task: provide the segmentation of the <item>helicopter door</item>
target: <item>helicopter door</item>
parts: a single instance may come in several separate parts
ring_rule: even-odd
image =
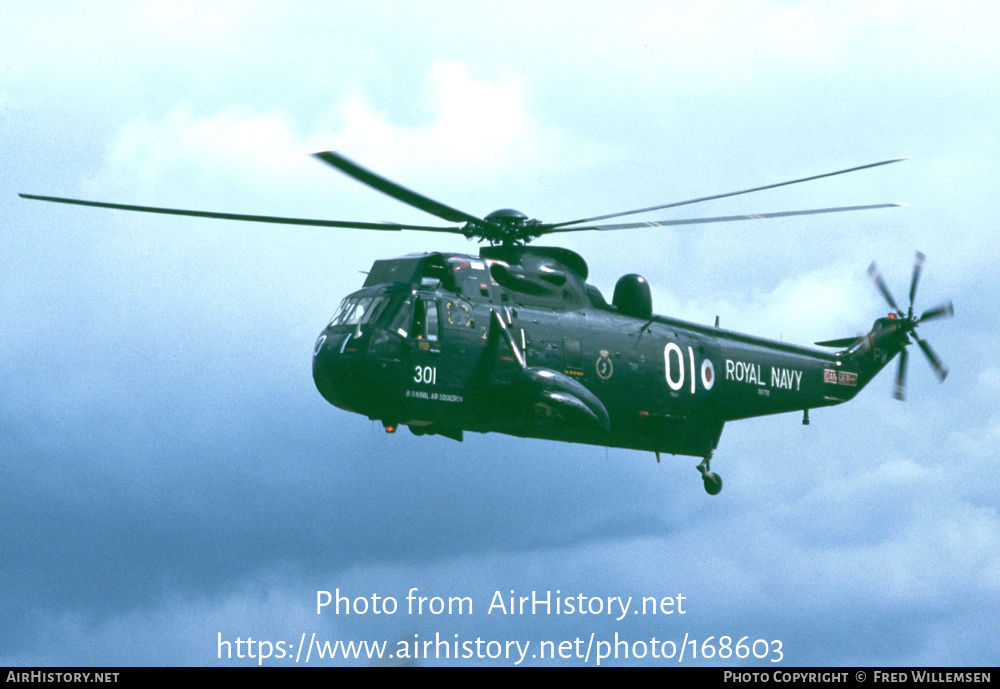
[[[438,301],[431,297],[417,297],[414,306],[414,315],[410,335],[411,346],[410,351],[409,387],[408,398],[420,400],[430,400],[432,393],[437,391],[440,361],[440,315]]]
[[[419,296],[414,303],[413,325],[410,334],[410,364],[407,396],[413,401],[437,407],[463,402],[463,389],[473,365],[465,359],[470,357],[471,346],[475,344],[477,335],[470,306],[463,301],[450,298],[439,299],[431,296]]]

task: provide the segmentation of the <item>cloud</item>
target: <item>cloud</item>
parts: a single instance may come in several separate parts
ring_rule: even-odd
[[[98,194],[127,189],[137,197],[156,191],[179,189],[188,194],[201,188],[218,194],[218,189],[238,183],[245,188],[254,188],[265,194],[276,182],[286,181],[304,167],[301,142],[287,116],[276,112],[256,113],[243,106],[235,106],[214,115],[198,118],[180,105],[157,122],[144,117],[126,124],[111,147],[101,171],[86,182],[87,193]]]
[[[262,663],[255,650],[255,660],[248,659],[247,639],[271,639],[297,645],[302,633],[317,633],[323,640],[335,640],[340,637],[331,618],[318,618],[315,613],[315,590],[306,590],[294,584],[295,577],[286,572],[267,572],[249,581],[234,583],[231,589],[217,597],[168,595],[148,607],[134,609],[114,615],[96,617],[79,613],[44,613],[37,615],[30,626],[34,638],[26,640],[29,651],[0,657],[7,666],[95,666],[120,667],[150,665],[164,666],[221,664],[226,665]],[[243,641],[237,648],[237,638]]]
[[[339,150],[369,168],[391,178],[420,179],[430,175],[432,181],[421,181],[416,186],[444,186],[468,193],[470,189],[482,189],[502,179],[537,174],[554,167],[591,162],[609,153],[596,143],[572,138],[532,114],[523,83],[509,76],[492,81],[474,76],[467,66],[451,60],[438,60],[430,65],[421,102],[422,122],[410,124],[395,121],[396,112],[378,107],[359,91],[342,96],[314,123],[299,122],[290,114],[275,110],[261,112],[241,104],[213,114],[197,115],[180,105],[161,118],[142,117],[126,124],[111,146],[100,172],[86,181],[86,192],[91,195],[126,194],[130,197],[146,197],[167,190],[170,198],[206,199],[225,194],[253,195],[263,201],[316,206],[333,195],[354,198],[358,187],[343,185],[335,192],[328,173],[308,154],[322,150]]]
[[[753,289],[726,293],[708,276],[702,277],[711,287],[694,296],[688,296],[692,290],[683,289],[678,295],[665,287],[654,286],[656,311],[700,323],[713,324],[715,316],[719,316],[721,328],[797,344],[810,345],[815,341],[861,335],[868,331],[874,318],[880,314],[870,281],[862,277],[864,270],[860,267],[838,262],[830,266],[784,277],[771,289]]]
[[[451,60],[439,60],[431,64],[421,105],[427,119],[418,125],[395,125],[390,121],[391,114],[376,108],[365,98],[356,94],[335,108],[332,118],[339,123],[334,131],[317,134],[314,139],[331,141],[367,165],[393,173],[412,175],[419,169],[442,170],[458,184],[480,185],[517,171],[534,169],[573,161],[585,155],[586,142],[572,142],[555,128],[540,121],[530,110],[524,84],[511,76],[503,76],[495,82],[475,77],[467,66]]]

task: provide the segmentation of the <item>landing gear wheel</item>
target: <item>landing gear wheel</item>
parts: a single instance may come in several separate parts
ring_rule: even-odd
[[[704,487],[707,493],[711,495],[717,495],[722,489],[722,480],[718,475],[712,472],[707,472],[703,477]]]
[[[702,475],[705,491],[711,495],[717,495],[722,489],[722,480],[720,476],[710,471],[710,467],[711,453],[696,467]]]

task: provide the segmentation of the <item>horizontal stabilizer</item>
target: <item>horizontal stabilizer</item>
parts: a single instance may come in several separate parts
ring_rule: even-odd
[[[836,348],[846,348],[858,341],[859,337],[852,337],[846,338],[824,341],[814,343],[818,346]]]

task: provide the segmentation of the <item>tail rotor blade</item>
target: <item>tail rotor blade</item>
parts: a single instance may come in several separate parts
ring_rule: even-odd
[[[939,378],[943,383],[949,372],[946,366],[941,361],[927,342],[920,339],[914,332],[912,335],[934,369]]]
[[[900,353],[899,365],[893,395],[894,398],[901,401],[905,401],[905,393],[907,366],[908,351],[904,348]]]
[[[954,310],[952,302],[950,301],[935,308],[925,311],[918,320],[918,322],[923,322],[944,317],[950,317],[954,315]]]
[[[902,317],[903,315],[902,311],[901,311],[887,288],[875,262],[873,262],[869,267],[868,271],[869,275],[873,280],[881,293],[891,307]]]
[[[913,303],[914,303],[917,286],[922,268],[925,259],[925,255],[917,250],[914,264],[909,295],[909,315],[912,316]]]

